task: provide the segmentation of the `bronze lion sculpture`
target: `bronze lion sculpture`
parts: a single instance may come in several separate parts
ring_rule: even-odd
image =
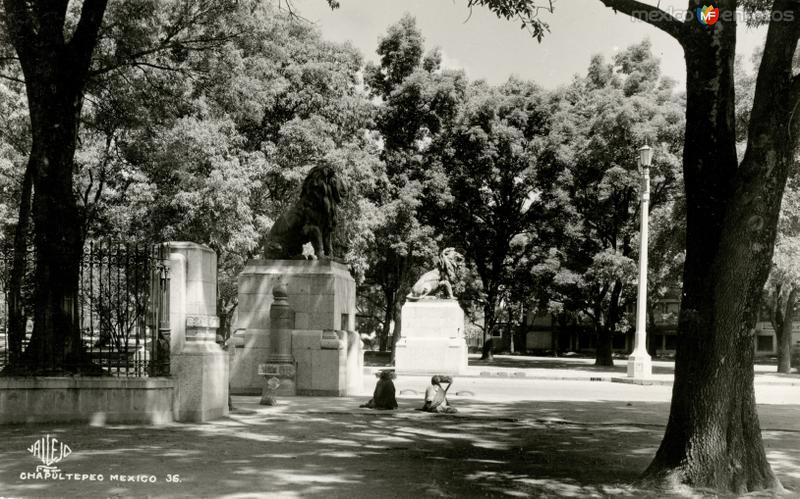
[[[411,293],[406,298],[411,301],[416,301],[426,297],[435,292],[440,288],[444,288],[449,299],[454,299],[452,287],[460,278],[461,268],[465,259],[454,248],[450,247],[442,251],[437,263],[437,268],[423,274],[411,289]]]
[[[293,259],[304,255],[303,246],[309,242],[313,248],[314,255],[306,255],[312,258],[333,257],[332,242],[332,235],[337,223],[338,208],[343,192],[343,186],[333,167],[326,165],[318,165],[311,169],[303,182],[299,198],[291,208],[282,214],[275,222],[267,235],[264,253],[266,259]]]

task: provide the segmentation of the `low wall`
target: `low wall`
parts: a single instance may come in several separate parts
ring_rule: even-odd
[[[172,408],[174,381],[170,378],[102,378],[80,377],[0,377],[0,424],[68,422],[78,422],[99,425],[110,423],[164,424],[173,421]]]

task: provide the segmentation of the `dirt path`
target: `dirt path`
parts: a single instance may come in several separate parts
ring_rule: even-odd
[[[535,402],[505,403],[463,402],[456,416],[436,416],[414,411],[419,401],[401,398],[399,412],[383,412],[355,409],[361,399],[297,398],[273,408],[258,407],[252,398],[237,399],[239,410],[229,418],[208,424],[156,427],[97,427],[58,425],[6,427],[0,446],[0,489],[5,496],[139,496],[316,497],[457,497],[532,496],[596,497],[626,495],[656,497],[658,493],[634,489],[629,485],[648,464],[662,436],[668,404],[640,402]],[[771,463],[786,487],[800,492],[800,424],[795,422],[799,406],[760,406],[761,421]],[[21,479],[19,474],[35,472],[37,460],[26,450],[38,437],[50,433],[69,445],[73,453],[57,464],[62,473],[103,474],[103,481],[47,480]],[[155,476],[156,484],[120,481],[128,476],[148,480]],[[168,476],[178,475],[180,482],[167,482]]]

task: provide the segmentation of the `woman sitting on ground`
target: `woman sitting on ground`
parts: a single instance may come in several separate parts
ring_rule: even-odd
[[[425,396],[425,403],[421,410],[428,412],[441,413],[454,413],[458,411],[449,405],[446,398],[446,394],[452,383],[452,377],[434,375],[431,380],[431,385],[426,389]],[[442,383],[446,383],[447,387],[442,387]]]
[[[395,387],[392,381],[396,376],[394,372],[390,370],[383,370],[376,374],[379,379],[376,385],[373,396],[367,403],[359,406],[363,408],[370,408],[386,410],[392,410],[397,408],[398,406],[395,396]]]

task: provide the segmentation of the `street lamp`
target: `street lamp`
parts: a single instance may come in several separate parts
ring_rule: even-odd
[[[636,327],[633,351],[627,360],[627,376],[634,379],[649,378],[652,373],[651,358],[646,349],[646,318],[648,247],[648,209],[650,192],[649,181],[649,170],[652,162],[653,152],[651,146],[645,145],[639,149],[639,164],[642,176],[642,184],[640,192],[641,204],[641,225],[640,234],[639,269]]]

